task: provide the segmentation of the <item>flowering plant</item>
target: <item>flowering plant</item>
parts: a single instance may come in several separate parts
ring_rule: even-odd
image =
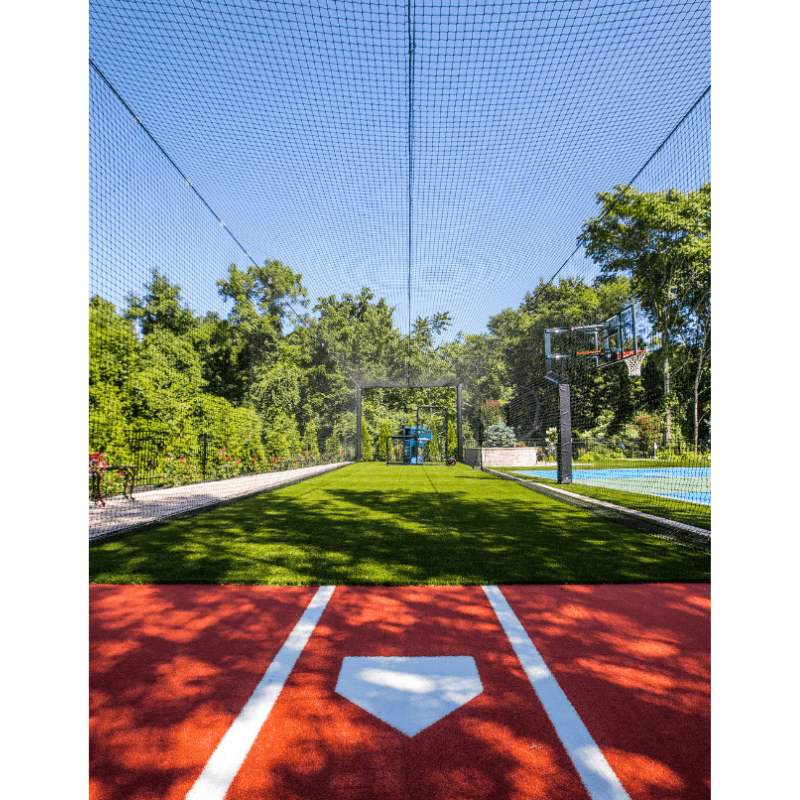
[[[102,496],[111,497],[116,495],[123,494],[125,483],[123,470],[116,470],[112,472],[101,473],[101,487],[100,492]],[[90,472],[97,473],[109,466],[106,453],[98,451],[90,452],[89,459],[89,468]],[[95,490],[90,481],[90,497],[96,501]]]
[[[89,469],[97,469],[109,466],[106,461],[106,454],[96,451],[91,453],[89,457]]]
[[[177,458],[171,455],[166,457],[162,465],[161,474],[161,478],[165,486],[180,486],[198,482],[202,479],[201,469],[197,466],[188,462],[186,458],[182,457]]]

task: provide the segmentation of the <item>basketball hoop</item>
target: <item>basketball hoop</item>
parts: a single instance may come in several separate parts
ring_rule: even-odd
[[[642,350],[633,355],[632,355],[625,359],[625,363],[628,371],[629,376],[636,377],[641,376],[641,369],[642,363],[647,354],[646,350]]]

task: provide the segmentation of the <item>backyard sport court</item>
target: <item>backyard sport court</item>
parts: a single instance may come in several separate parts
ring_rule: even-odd
[[[576,469],[572,471],[572,482],[580,484],[679,500],[711,506],[711,467],[648,467],[637,468]],[[515,474],[538,477],[556,480],[556,469],[540,470],[518,470]]]
[[[353,464],[180,520],[94,545],[90,601],[90,795],[92,799],[221,798],[590,798],[594,800],[706,800],[710,795],[710,582],[634,580],[649,561],[680,559],[702,571],[705,558],[680,547],[621,527],[465,465],[389,468],[381,464]],[[273,581],[306,585],[254,585],[245,573],[220,573],[200,579],[190,570],[190,551],[222,561],[223,546],[244,559],[243,543],[264,539],[264,547],[245,556],[263,580],[269,562],[281,561],[274,541],[282,536],[309,549],[306,526],[325,527],[328,539],[343,540],[337,552],[327,542],[326,562],[349,563],[350,572],[277,574]],[[533,572],[536,563],[601,557],[569,551],[569,532],[597,550],[640,547],[627,563],[620,549],[611,556],[631,571],[623,583],[552,582],[561,572]],[[400,574],[440,584],[447,565],[456,574],[492,577],[521,563],[531,583],[463,585],[359,585],[359,581],[392,581],[386,572],[369,572],[382,558]],[[184,580],[151,570],[181,551]],[[110,556],[130,562],[131,576],[110,582]],[[404,530],[397,515],[387,524],[383,510],[413,506]],[[348,533],[358,542],[374,539],[366,552],[345,541]],[[418,521],[418,509],[439,504],[436,513]],[[584,575],[609,575],[599,560]],[[452,549],[449,565],[439,561],[443,546]],[[421,571],[431,558],[439,578]],[[471,533],[466,521],[476,513],[481,521]],[[227,539],[209,539],[216,528],[227,531]],[[499,523],[490,521],[500,507],[508,513]],[[490,559],[510,544],[507,560]],[[350,584],[322,583],[331,574]],[[539,555],[525,563],[525,548]]]
[[[645,585],[442,587],[91,586],[90,595],[91,680],[90,789],[93,800],[205,798],[522,798],[646,800],[710,798],[710,586],[706,584],[653,584]]]
[[[711,26],[708,0],[472,1],[90,0],[88,11],[88,437],[89,800],[707,800],[711,797],[710,598],[711,564]],[[31,733],[16,736],[22,750],[40,750],[45,690],[60,678],[61,645],[44,635],[47,674],[23,700]],[[729,751],[736,783],[754,744],[737,742]],[[762,666],[749,673],[746,689],[764,682]],[[60,770],[38,763],[31,780]],[[36,658],[16,658],[35,674]]]

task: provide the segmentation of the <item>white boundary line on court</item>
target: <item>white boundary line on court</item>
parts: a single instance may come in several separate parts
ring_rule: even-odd
[[[667,519],[636,510],[620,506],[583,495],[568,491],[551,485],[526,481],[521,478],[484,467],[481,467],[483,471],[506,480],[516,482],[534,491],[542,490],[561,494],[597,505],[609,508],[629,515],[651,520],[669,527],[673,527],[703,535],[710,538],[712,534],[709,530]]]
[[[572,705],[562,690],[502,593],[497,586],[482,586],[484,591],[498,618],[533,688],[542,704],[592,800],[630,800],[629,796]]]
[[[317,591],[289,636],[275,657],[251,696],[218,745],[192,788],[186,796],[186,800],[223,800],[234,779],[268,717],[301,653],[306,645],[336,587],[332,586],[321,586]]]

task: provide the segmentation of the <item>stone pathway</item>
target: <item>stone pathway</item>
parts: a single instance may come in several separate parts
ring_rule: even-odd
[[[353,462],[340,462],[277,472],[245,476],[223,480],[162,489],[138,493],[134,490],[135,502],[118,496],[107,500],[105,508],[90,501],[89,514],[89,541],[101,539],[128,529],[135,528],[231,500],[244,497],[290,484],[337,469]]]

